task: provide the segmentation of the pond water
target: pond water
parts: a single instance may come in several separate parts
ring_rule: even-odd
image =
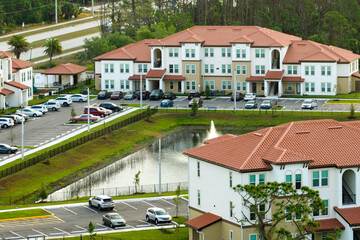
[[[143,192],[157,192],[159,189],[159,142],[155,141],[154,143],[102,169],[97,171],[82,179],[69,185],[68,186],[49,195],[48,201],[60,201],[85,196],[92,196],[102,194],[113,196],[132,194],[136,191]],[[161,169],[162,191],[174,191],[179,184],[183,190],[187,189],[188,175],[188,162],[187,157],[183,153],[184,150],[202,145],[204,141],[208,138],[210,132],[204,129],[185,128],[180,131],[165,137],[161,139]],[[140,186],[135,190],[134,180],[135,174],[140,170]],[[216,132],[219,136],[230,132],[234,133],[234,131],[225,130]]]

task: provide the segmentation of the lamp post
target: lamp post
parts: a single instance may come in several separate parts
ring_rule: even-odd
[[[30,58],[30,63],[32,59],[32,49],[33,47],[31,45]]]
[[[57,6],[58,8],[57,4],[57,0],[55,0],[55,23],[58,24],[58,20],[57,11]]]
[[[90,107],[89,92],[89,88],[87,88],[87,104],[88,102],[87,106],[88,104],[87,109],[88,126],[88,132],[90,132],[90,110],[89,105]]]
[[[234,105],[234,112],[236,112],[236,76],[235,78],[236,67],[234,70],[233,77],[234,81],[233,79],[234,83],[234,85],[233,89],[234,89],[233,93]]]
[[[159,195],[161,195],[161,139],[159,139]]]
[[[21,112],[22,113],[22,117],[21,121],[22,119],[21,132],[21,159],[24,160],[24,122],[25,120],[23,116],[23,108]]]
[[[142,100],[143,100],[142,91],[142,67],[140,70],[140,109],[142,110],[143,105]]]

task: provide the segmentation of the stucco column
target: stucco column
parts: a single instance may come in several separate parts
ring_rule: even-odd
[[[159,89],[164,90],[162,91],[166,91],[164,89],[164,82],[162,77],[159,81]]]
[[[145,80],[146,86],[146,90],[151,92],[153,90],[151,89],[150,88],[150,83],[148,79]]]
[[[184,93],[185,91],[185,80],[181,81],[181,92]]]
[[[281,79],[278,83],[278,96],[282,96],[283,94],[283,87]]]
[[[251,92],[251,88],[249,87],[251,87],[250,82],[246,82],[246,93],[250,93]]]
[[[301,82],[300,85],[300,95],[304,95],[304,82]]]
[[[267,96],[268,96],[269,90],[269,82],[268,81],[264,81],[264,95]]]

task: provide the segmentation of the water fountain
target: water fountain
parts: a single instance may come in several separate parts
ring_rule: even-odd
[[[211,121],[210,130],[209,130],[207,135],[207,139],[210,139],[215,138],[219,136],[217,132],[213,121]]]

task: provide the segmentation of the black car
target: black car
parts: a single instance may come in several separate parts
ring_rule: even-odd
[[[99,93],[97,98],[100,99],[108,99],[109,98],[111,94],[106,90],[104,90],[100,92]]]
[[[142,99],[145,100],[149,99],[150,98],[150,94],[152,94],[148,91],[142,91]],[[137,99],[140,100],[140,92],[138,92],[137,95]]]
[[[155,91],[154,89],[150,95],[150,100],[158,100],[162,99],[162,98],[164,94],[162,90],[160,89],[156,89]]]
[[[122,111],[123,109],[123,108],[113,103],[107,102],[103,102],[105,103],[102,103],[98,106],[101,107],[112,110],[114,112]]]
[[[200,97],[200,93],[196,91],[191,91],[188,95],[188,100],[190,100],[196,97]]]
[[[244,95],[241,93],[236,93],[236,101],[239,101],[244,99]],[[234,94],[232,94],[231,99],[231,101],[234,101]]]
[[[15,147],[12,147],[6,144],[0,144],[0,153],[8,153],[6,154],[14,153],[19,150]]]
[[[176,99],[176,97],[175,93],[171,92],[165,92],[163,96],[163,99],[170,99],[171,100]]]

